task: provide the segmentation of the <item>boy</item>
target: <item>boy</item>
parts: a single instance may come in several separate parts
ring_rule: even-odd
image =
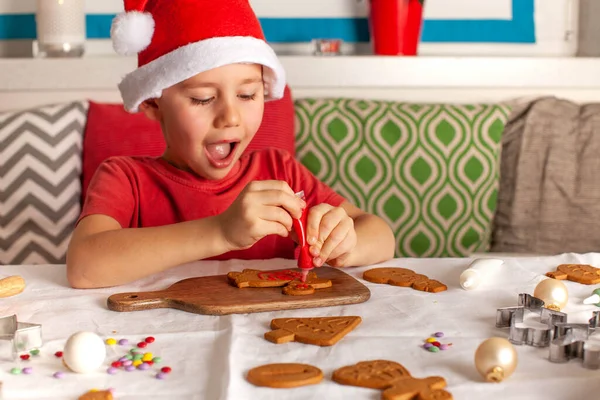
[[[124,284],[187,262],[203,259],[240,259],[293,258],[294,242],[289,236],[293,218],[299,218],[304,207],[308,207],[307,235],[314,266],[326,264],[338,267],[374,264],[393,257],[394,239],[391,229],[379,218],[361,211],[318,180],[288,153],[271,149],[242,154],[260,125],[265,101],[281,98],[285,85],[284,72],[272,49],[265,42],[260,25],[247,0],[125,0],[125,12],[115,18],[111,32],[115,49],[122,54],[138,54],[139,68],[126,76],[119,86],[127,111],[141,111],[161,124],[167,147],[162,157],[117,157],[106,160],[98,169],[92,181],[67,253],[67,272],[70,285],[79,288],[105,287]],[[302,189],[306,195],[306,202],[294,195]]]

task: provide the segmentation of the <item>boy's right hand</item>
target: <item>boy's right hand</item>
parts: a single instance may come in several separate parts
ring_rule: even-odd
[[[227,210],[218,216],[224,239],[230,251],[248,249],[263,237],[273,234],[287,237],[292,229],[292,218],[300,218],[306,203],[295,195],[293,191],[285,181],[266,180],[264,181],[254,181],[248,184]]]

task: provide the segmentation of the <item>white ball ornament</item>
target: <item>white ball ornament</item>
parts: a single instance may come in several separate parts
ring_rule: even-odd
[[[106,348],[104,342],[96,333],[83,331],[74,334],[70,336],[65,345],[63,352],[63,361],[66,367],[77,373],[84,373],[95,372],[101,367],[105,360],[106,356]]]

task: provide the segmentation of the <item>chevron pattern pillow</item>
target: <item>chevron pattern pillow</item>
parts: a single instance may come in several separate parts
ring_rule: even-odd
[[[500,144],[501,136],[509,114],[509,107],[504,105],[426,105],[344,99],[302,99],[296,101],[296,134],[297,158],[319,178],[356,205],[385,219],[396,235],[396,257],[458,257],[489,249],[492,224],[499,184]]]
[[[80,179],[83,132],[87,115],[88,102],[74,102],[11,113],[0,113],[0,264],[41,264],[64,263],[70,235],[80,212],[81,183]]]

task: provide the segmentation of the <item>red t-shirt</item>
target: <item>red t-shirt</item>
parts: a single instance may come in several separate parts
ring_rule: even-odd
[[[315,177],[310,171],[284,150],[268,149],[253,152],[240,158],[239,168],[234,168],[226,178],[217,181],[203,179],[191,173],[177,169],[161,158],[147,157],[112,157],[103,162],[96,171],[91,181],[79,220],[93,214],[102,214],[114,218],[123,228],[150,227],[160,226],[217,215],[225,211],[250,182],[256,180],[285,180],[295,192],[304,190],[308,208],[324,202],[338,207],[345,199]],[[277,235],[271,235],[262,239],[249,249],[226,253],[211,259],[251,259],[294,258],[295,244],[290,237],[284,238]]]

